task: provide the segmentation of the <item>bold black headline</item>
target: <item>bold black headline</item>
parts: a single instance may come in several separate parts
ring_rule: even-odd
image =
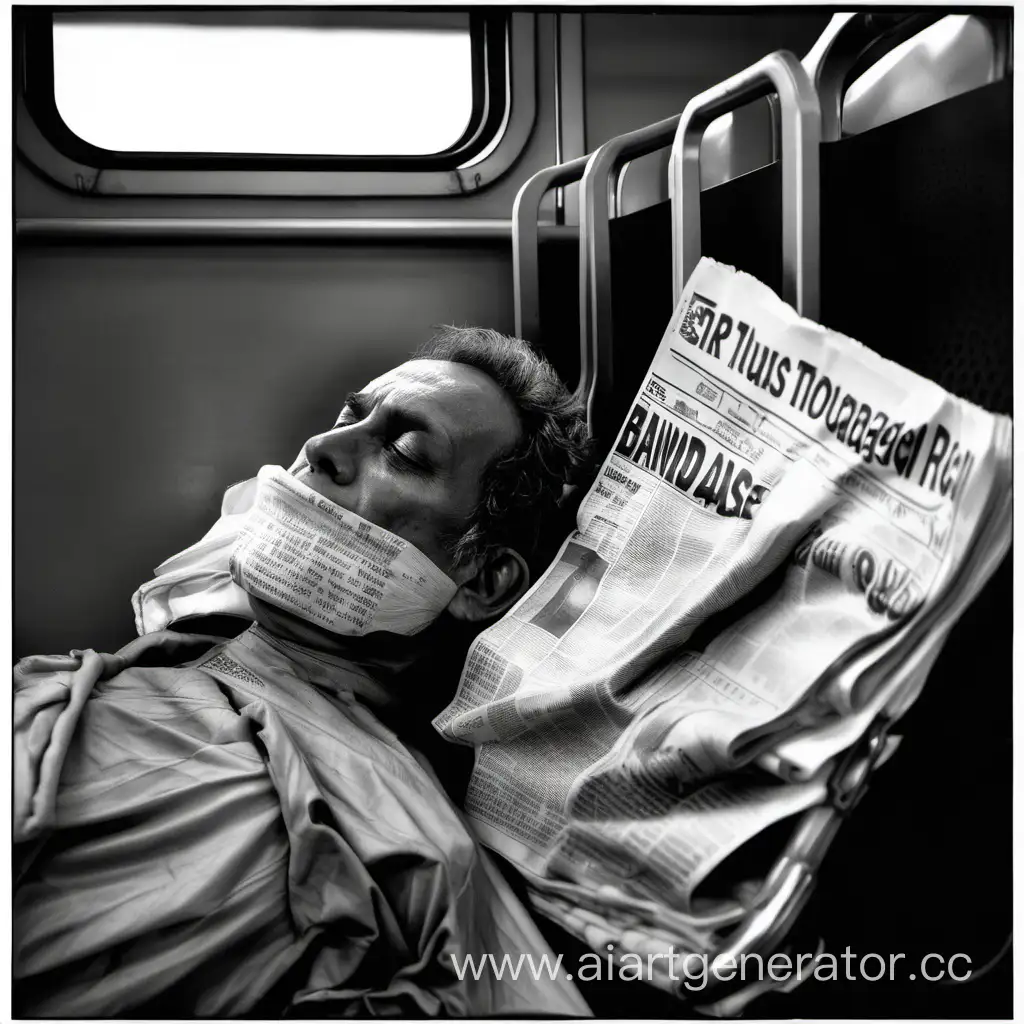
[[[755,508],[760,504],[769,488],[756,482],[750,470],[736,463],[730,452],[709,439],[705,440],[693,433],[680,428],[638,402],[634,407],[616,443],[614,452],[657,474],[684,493],[707,506],[713,504],[718,515],[752,519]],[[604,474],[617,480],[621,476],[611,467],[607,467]]]
[[[955,499],[968,478],[976,455],[961,444],[942,423],[914,424],[895,420],[883,411],[847,392],[811,363],[799,359],[794,367],[791,359],[756,339],[755,328],[719,309],[716,302],[694,292],[679,328],[679,336],[687,343],[720,360],[731,371],[741,375],[776,398],[789,397],[789,404],[813,422],[824,419],[826,429],[840,442],[857,452],[864,462],[893,468],[898,476],[914,481],[925,489]]]

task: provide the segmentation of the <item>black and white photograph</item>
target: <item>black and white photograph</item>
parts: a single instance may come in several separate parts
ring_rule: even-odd
[[[11,8],[10,488],[9,961],[2,1020],[538,1019],[1003,1020],[1014,1019],[1014,232],[1013,5],[496,4],[13,4]]]

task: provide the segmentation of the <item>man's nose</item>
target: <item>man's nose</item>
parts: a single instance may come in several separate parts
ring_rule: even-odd
[[[304,448],[304,457],[313,471],[323,473],[330,477],[335,484],[342,486],[354,483],[358,477],[360,462],[366,447],[367,439],[359,429],[358,424],[340,426],[309,439]]]

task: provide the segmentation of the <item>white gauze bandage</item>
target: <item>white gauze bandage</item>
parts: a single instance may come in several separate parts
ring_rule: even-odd
[[[234,581],[248,593],[337,634],[358,635],[379,631],[410,635],[421,631],[445,609],[458,590],[457,584],[411,543],[328,500],[278,466],[265,466],[259,471],[255,502],[245,520],[231,556],[230,569]]]

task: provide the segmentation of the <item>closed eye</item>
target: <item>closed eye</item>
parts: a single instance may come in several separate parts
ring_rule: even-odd
[[[413,452],[408,449],[408,440],[404,445],[399,442],[408,437],[408,433],[402,433],[396,438],[387,442],[383,449],[387,457],[397,464],[401,468],[423,475],[427,475],[433,472],[433,468],[428,459],[419,453]]]
[[[421,437],[429,432],[429,426],[423,418],[398,409],[390,409],[381,426],[385,435],[381,450],[397,469],[425,476],[435,473],[435,467],[429,454],[423,450]],[[361,393],[349,393],[335,426],[342,427],[356,424],[370,415],[376,404],[371,396]]]

